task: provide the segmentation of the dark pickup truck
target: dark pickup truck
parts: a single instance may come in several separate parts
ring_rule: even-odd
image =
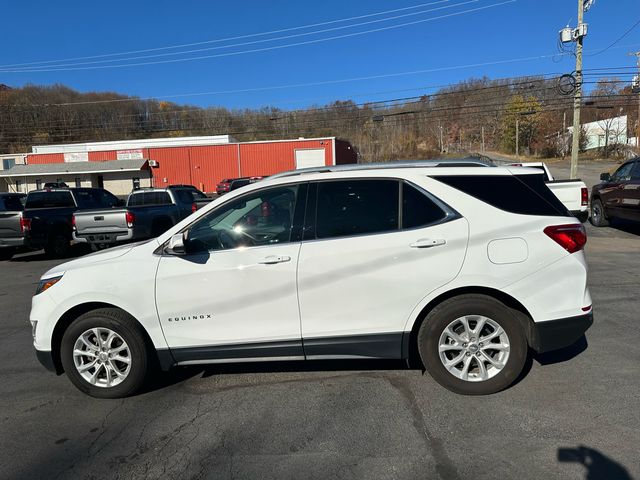
[[[22,212],[24,209],[24,204],[25,194],[17,193],[0,193],[0,260],[9,260],[20,248],[24,247],[24,235],[22,225]]]
[[[57,188],[31,191],[27,194],[25,209],[22,214],[22,225],[25,247],[32,249],[39,249],[44,248],[47,254],[54,257],[63,257],[68,254],[72,237],[72,220],[74,213],[80,210],[100,208],[105,209],[118,207],[122,202],[114,195],[104,189],[94,188]]]
[[[181,185],[164,188],[147,188],[133,191],[128,197],[125,208],[102,210],[93,210],[78,212],[74,215],[74,226],[73,237],[75,241],[89,243],[94,249],[107,247],[120,243],[151,238],[158,236],[189,215],[213,200],[192,186]]]
[[[630,221],[640,222],[640,156],[623,163],[611,176],[608,172],[601,174],[600,178],[602,182],[594,186],[592,190],[591,207],[591,223],[598,227],[608,226],[611,219],[620,219]]]

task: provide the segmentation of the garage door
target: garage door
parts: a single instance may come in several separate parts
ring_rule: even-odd
[[[304,149],[295,151],[296,169],[315,167],[325,166],[325,151],[322,147],[321,149]]]

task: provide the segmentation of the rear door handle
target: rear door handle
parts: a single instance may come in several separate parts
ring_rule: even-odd
[[[442,239],[436,239],[424,238],[416,241],[410,244],[410,247],[415,248],[429,248],[446,244],[446,240]]]
[[[270,265],[273,264],[289,262],[292,259],[288,256],[270,255],[259,261],[257,262],[260,264]]]

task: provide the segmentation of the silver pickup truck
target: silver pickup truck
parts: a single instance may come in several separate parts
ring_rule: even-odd
[[[0,193],[0,260],[9,260],[24,243],[24,235],[22,221],[22,212],[24,209],[24,201],[27,195],[20,193]]]
[[[194,187],[181,185],[164,188],[147,188],[133,191],[128,197],[125,208],[90,210],[77,211],[72,220],[73,230],[73,239],[78,242],[89,243],[93,249],[104,248],[120,243],[151,238],[158,236],[205,204],[213,200]]]

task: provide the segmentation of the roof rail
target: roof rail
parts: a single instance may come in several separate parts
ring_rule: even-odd
[[[278,173],[267,178],[274,179],[299,175],[318,173],[370,170],[385,169],[409,168],[446,167],[493,167],[497,166],[489,159],[479,158],[462,158],[458,159],[415,160],[396,161],[380,163],[352,164],[329,166],[312,167]]]

